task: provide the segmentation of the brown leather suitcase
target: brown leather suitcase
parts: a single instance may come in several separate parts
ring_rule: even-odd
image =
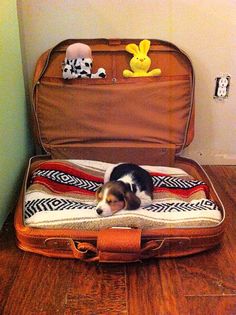
[[[184,52],[171,43],[152,39],[149,54],[152,60],[151,68],[160,68],[162,73],[156,77],[147,77],[125,78],[122,73],[124,69],[129,69],[129,61],[132,56],[125,50],[126,45],[132,42],[138,44],[141,40],[115,39],[100,39],[84,40],[66,40],[44,53],[37,62],[33,83],[32,100],[32,115],[34,134],[37,148],[41,155],[35,156],[29,161],[15,215],[15,227],[18,247],[24,250],[52,257],[76,258],[85,261],[116,262],[131,262],[153,257],[175,257],[197,253],[214,247],[222,242],[225,215],[224,208],[209,178],[201,166],[194,161],[180,156],[183,149],[191,143],[194,133],[194,75],[191,62]],[[128,161],[140,164],[179,168],[191,175],[195,179],[204,182],[208,187],[208,196],[220,212],[220,220],[214,224],[207,226],[198,223],[184,226],[160,226],[149,228],[140,226],[114,226],[98,229],[85,229],[65,227],[34,227],[26,224],[24,213],[26,192],[30,185],[35,170],[46,161],[64,161],[76,159],[101,161],[115,163]],[[95,79],[83,79],[63,80],[61,70],[67,47],[76,42],[86,43],[92,48],[93,58],[93,68],[105,67],[107,78]]]

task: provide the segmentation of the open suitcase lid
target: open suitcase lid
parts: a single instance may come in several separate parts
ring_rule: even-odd
[[[130,69],[129,62],[133,56],[124,49],[129,42],[139,44],[140,39],[95,39],[91,40],[81,39],[64,41],[42,55],[37,62],[33,84],[33,96],[32,101],[34,134],[38,145],[53,157],[74,158],[73,152],[78,151],[82,148],[97,147],[143,147],[172,148],[177,153],[190,144],[193,138],[194,122],[194,77],[192,65],[188,57],[178,48],[170,43],[159,40],[151,40],[151,46],[148,55],[152,61],[150,69],[160,68],[162,73],[157,77],[123,78],[123,69]],[[107,78],[95,79],[82,79],[63,80],[62,75],[62,64],[65,58],[66,48],[71,44],[77,42],[88,44],[92,48],[93,60],[93,67],[92,72],[96,72],[101,66],[106,70]]]

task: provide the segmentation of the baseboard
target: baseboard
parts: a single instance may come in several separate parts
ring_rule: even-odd
[[[236,154],[213,153],[201,152],[190,152],[190,149],[189,151],[182,154],[183,156],[196,160],[199,164],[204,165],[236,165]]]

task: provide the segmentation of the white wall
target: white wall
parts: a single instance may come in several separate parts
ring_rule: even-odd
[[[236,93],[235,88],[236,70],[236,0],[208,0],[204,1],[198,0],[54,0],[18,0],[18,7],[26,81],[31,80],[35,62],[41,53],[59,41],[70,38],[157,38],[173,42],[187,53],[192,60],[196,76],[196,132],[194,141],[184,154],[193,157],[203,164],[236,164]],[[229,98],[223,102],[213,100],[215,77],[222,73],[229,73],[231,77],[231,85]]]

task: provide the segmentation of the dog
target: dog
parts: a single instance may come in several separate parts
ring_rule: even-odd
[[[99,187],[96,193],[96,198],[98,203],[96,209],[97,214],[101,216],[110,216],[119,211],[123,209],[128,210],[133,210],[137,209],[141,206],[145,206],[152,203],[153,195],[153,183],[151,175],[145,170],[139,166],[135,164],[129,163],[122,163],[115,166],[108,177],[107,182],[103,185]]]

